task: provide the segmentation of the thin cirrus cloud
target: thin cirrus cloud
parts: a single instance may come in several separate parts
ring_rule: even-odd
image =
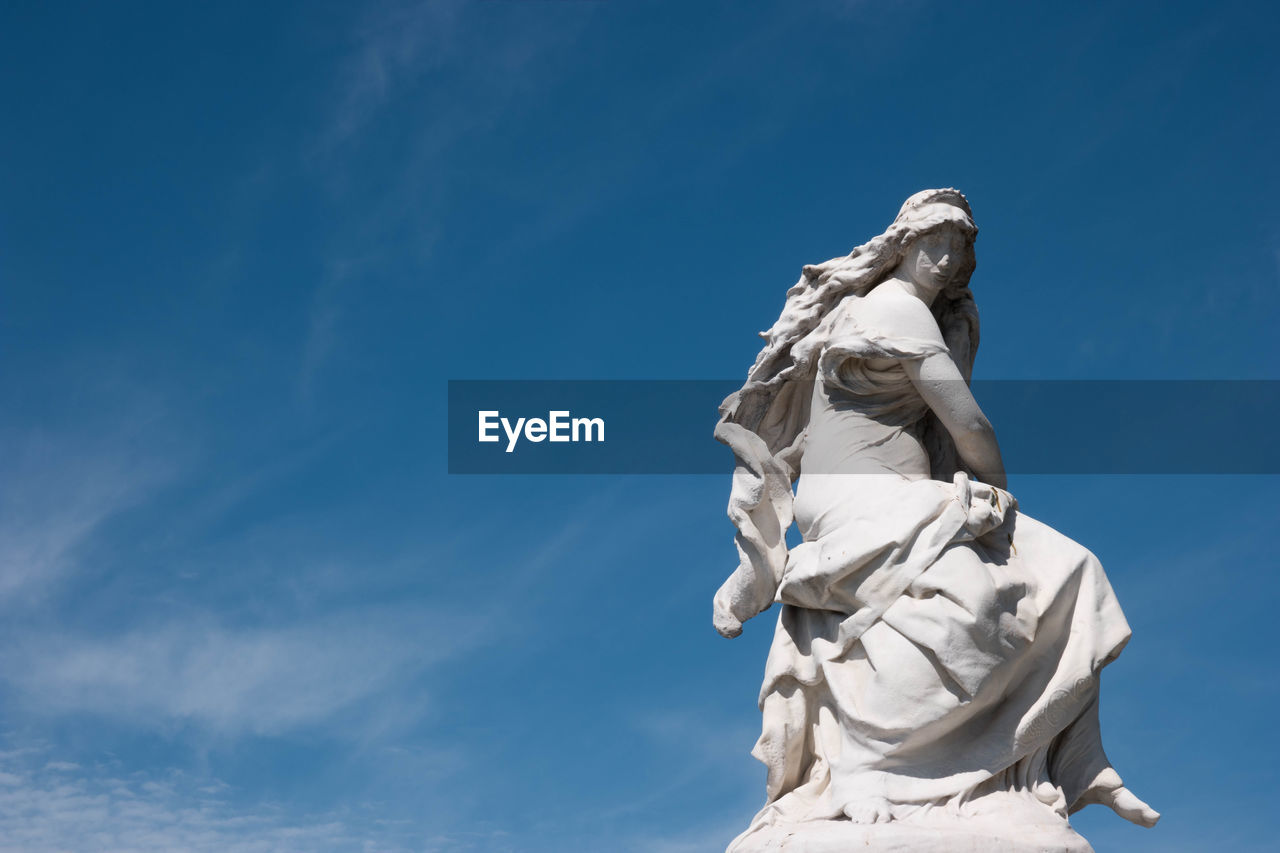
[[[0,439],[6,451],[0,463],[0,602],[42,595],[52,583],[76,572],[76,552],[110,518],[148,499],[175,476],[181,466],[179,453],[154,449],[167,443],[161,438],[141,436],[108,426],[89,431],[4,430]]]
[[[410,684],[430,666],[440,663],[468,648],[468,632],[445,616],[416,609],[365,608],[284,627],[233,628],[210,622],[202,625],[184,622],[137,629],[118,636],[27,637],[20,653],[10,649],[0,667],[25,704],[43,713],[85,712],[109,716],[139,726],[194,725],[220,735],[275,735],[317,724],[384,691]]]
[[[493,121],[518,93],[536,93],[537,80],[531,78],[530,70],[549,54],[569,46],[586,21],[578,14],[557,15],[549,9],[512,10],[501,24],[466,2],[445,0],[427,3],[381,3],[369,9],[356,29],[355,45],[339,65],[331,101],[334,105],[326,127],[320,132],[315,152],[330,152],[365,131],[407,86],[418,84],[433,71],[464,62],[470,83],[486,98],[484,103],[469,102],[460,110],[449,89],[432,90],[425,116],[431,119],[423,139],[429,150],[440,151],[440,141],[455,142],[459,133]],[[474,52],[466,46],[484,44],[483,52]],[[445,115],[439,111],[444,105],[454,107]]]
[[[406,850],[384,826],[375,831],[383,843],[361,843],[372,834],[356,814],[287,814],[267,804],[247,808],[233,803],[229,787],[177,772],[125,773],[113,765],[78,768],[74,775],[62,761],[42,764],[45,748],[28,747],[0,752],[0,853],[49,853],[74,849],[112,850],[118,853],[156,853],[181,850],[196,853],[306,853],[354,848],[385,853]]]

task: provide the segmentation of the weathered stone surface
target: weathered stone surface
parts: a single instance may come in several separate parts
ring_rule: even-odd
[[[844,257],[804,268],[742,389],[725,401],[716,434],[738,458],[729,507],[741,563],[714,597],[714,625],[727,638],[741,633],[743,623],[777,602],[779,618],[761,693],[763,731],[754,753],[768,768],[766,805],[733,850],[1085,851],[1089,846],[1070,829],[1065,815],[1089,803],[1103,803],[1135,823],[1153,825],[1159,815],[1125,788],[1103,750],[1098,718],[1099,674],[1129,639],[1129,628],[1101,565],[1086,548],[1022,512],[1009,490],[995,433],[968,387],[978,340],[977,309],[969,286],[976,229],[967,200],[956,190],[929,190],[910,197],[888,230]],[[788,550],[785,533],[794,521],[804,541]],[[920,816],[948,816],[940,825]]]
[[[789,826],[762,829],[735,847],[735,853],[847,853],[870,850],[879,853],[1021,853],[1093,853],[1093,848],[1064,822],[1061,826],[1025,826],[1018,828],[987,826],[975,820],[970,826],[930,827],[897,822],[875,825],[861,825],[846,821],[814,821]]]

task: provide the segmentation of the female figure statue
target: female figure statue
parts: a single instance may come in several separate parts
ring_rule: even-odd
[[[1090,850],[1066,825],[1066,815],[1090,803],[1103,803],[1134,823],[1151,826],[1160,816],[1125,788],[1103,751],[1098,720],[1098,672],[1118,655],[1129,637],[1129,627],[1098,560],[1086,548],[1016,510],[993,431],[967,386],[978,341],[977,313],[969,286],[976,229],[967,199],[955,189],[927,190],[909,198],[888,230],[846,256],[805,268],[742,388],[723,402],[716,437],[733,448],[737,461],[729,507],[741,562],[715,596],[714,625],[727,638],[776,601],[782,605],[760,697],[764,728],[753,754],[768,766],[767,804],[729,850],[844,850],[849,832],[901,831],[903,827],[1001,827],[1025,839],[1030,827],[1075,840],[1055,849]],[[788,551],[785,537],[793,519],[804,540]]]

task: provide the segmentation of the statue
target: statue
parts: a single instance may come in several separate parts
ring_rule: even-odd
[[[714,624],[722,636],[738,636],[743,622],[778,602],[782,605],[760,695],[764,729],[752,753],[768,767],[766,805],[728,849],[813,851],[878,850],[1091,851],[1066,818],[1088,803],[1102,803],[1134,823],[1152,827],[1160,816],[1125,787],[1103,751],[1098,718],[1099,671],[1118,656],[1131,632],[1099,561],[1082,546],[1016,509],[994,432],[968,388],[978,337],[978,315],[969,285],[976,229],[966,197],[952,188],[913,194],[886,232],[840,258],[804,268],[743,387],[724,401],[715,436],[735,451],[736,463],[729,506],[741,563],[714,596]],[[793,520],[804,540],[788,550],[785,536]]]

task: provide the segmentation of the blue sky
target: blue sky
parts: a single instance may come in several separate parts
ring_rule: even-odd
[[[445,474],[445,380],[494,378],[721,379],[742,376],[802,264],[829,259],[881,231],[910,192],[953,184],[968,193],[981,229],[973,287],[984,317],[980,378],[1280,379],[1280,213],[1277,12],[1266,3],[879,3],[441,2],[418,4],[8,4],[0,15],[3,187],[0,197],[0,851],[697,851],[721,849],[762,802],[764,769],[747,754],[759,728],[754,702],[771,628],[768,616],[730,643],[710,629],[710,595],[734,562],[724,477],[464,477]],[[1277,477],[1149,477],[1013,476],[1020,504],[1100,555],[1136,633],[1105,679],[1103,725],[1113,763],[1165,819],[1147,832],[1091,808],[1074,821],[1100,851],[1271,850],[1275,770]]]

